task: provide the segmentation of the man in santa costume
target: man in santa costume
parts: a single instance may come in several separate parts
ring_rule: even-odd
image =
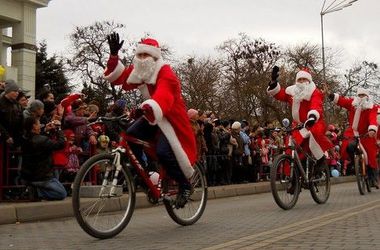
[[[179,193],[176,200],[176,206],[180,208],[185,205],[190,195],[191,186],[189,180],[194,171],[192,167],[197,158],[196,141],[188,117],[184,101],[181,95],[181,89],[180,82],[168,64],[164,64],[161,54],[161,48],[156,40],[149,38],[144,39],[137,45],[135,56],[133,60],[133,65],[126,67],[121,63],[118,57],[118,52],[124,41],[120,41],[119,36],[116,32],[107,37],[111,54],[103,77],[115,85],[122,85],[122,88],[127,91],[138,88],[145,100],[140,106],[144,113],[144,116],[137,119],[135,123],[128,129],[127,133],[143,140],[150,140],[157,138],[156,144],[157,146],[156,150],[159,160],[166,168],[169,175],[179,183]],[[143,152],[141,147],[137,145],[130,145],[137,158],[141,161]],[[159,132],[159,136],[155,135]]]
[[[377,119],[377,109],[370,99],[369,90],[362,88],[358,88],[357,95],[353,98],[348,98],[335,93],[329,93],[329,99],[341,107],[347,109],[349,117],[348,116],[349,126],[343,134],[346,139],[343,140],[341,150],[342,159],[347,159],[353,162],[353,157],[356,146],[353,140],[353,136],[364,136],[360,138],[359,145],[365,156],[366,163],[368,167],[368,175],[371,181],[371,185],[379,189],[377,182],[377,161],[376,156],[377,152],[376,143],[376,134],[378,130]]]
[[[319,166],[325,162],[325,152],[333,146],[329,139],[325,136],[326,129],[326,125],[323,119],[323,95],[313,82],[312,77],[308,69],[306,68],[301,69],[296,75],[295,84],[292,85],[286,88],[282,88],[278,82],[279,69],[276,65],[272,71],[272,79],[267,89],[267,93],[271,95],[278,100],[286,102],[291,106],[291,110],[293,121],[293,126],[303,123],[304,125],[306,122],[306,126],[300,130],[295,130],[292,135],[296,142],[304,148],[310,150],[312,154],[317,160],[317,166]]]

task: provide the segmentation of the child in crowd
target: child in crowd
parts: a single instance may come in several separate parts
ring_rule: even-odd
[[[98,142],[97,153],[105,153],[109,152],[109,146],[110,138],[106,135],[100,135],[98,138]]]

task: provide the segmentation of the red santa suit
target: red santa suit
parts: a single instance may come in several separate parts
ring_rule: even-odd
[[[325,151],[334,146],[326,136],[325,137],[326,127],[323,117],[323,95],[316,87],[313,81],[310,73],[304,70],[302,70],[297,73],[296,80],[300,78],[305,78],[309,80],[309,84],[306,84],[306,88],[302,91],[295,85],[290,86],[285,89],[283,88],[277,83],[276,87],[271,90],[269,86],[266,92],[278,100],[288,103],[291,107],[293,121],[293,125],[304,123],[312,116],[315,116],[316,120],[315,124],[309,130],[305,128],[299,130],[295,130],[292,135],[298,145],[304,144],[302,146],[309,149],[316,159],[320,159],[325,155]],[[308,144],[304,143],[308,140]]]
[[[188,118],[184,101],[181,95],[181,89],[180,82],[172,70],[169,65],[164,64],[157,41],[148,38],[143,41],[138,46],[136,50],[136,54],[143,53],[147,53],[157,58],[155,70],[149,80],[142,80],[136,71],[133,65],[126,67],[119,61],[117,56],[111,56],[107,64],[107,68],[103,76],[114,85],[122,85],[123,89],[129,91],[137,88],[141,91],[142,95],[145,100],[140,106],[149,105],[153,111],[154,116],[153,120],[149,121],[152,125],[157,125],[161,130],[168,140],[171,147],[182,171],[187,178],[191,177],[194,171],[192,166],[195,162],[197,158],[196,141]]]
[[[344,108],[348,110],[349,115],[348,119],[350,127],[346,129],[344,133],[344,137],[349,139],[343,140],[341,150],[341,154],[343,159],[349,159],[348,153],[346,151],[347,146],[352,140],[353,136],[360,136],[366,134],[369,130],[373,130],[377,132],[378,129],[376,116],[377,114],[377,110],[372,102],[368,102],[363,105],[360,104],[360,97],[351,98],[347,98],[334,93],[334,102],[339,106]],[[376,137],[364,137],[360,139],[360,146],[363,151],[366,160],[366,164],[373,168],[377,168],[376,155]],[[358,90],[358,94],[365,94],[369,97],[369,94],[367,90],[360,88]]]

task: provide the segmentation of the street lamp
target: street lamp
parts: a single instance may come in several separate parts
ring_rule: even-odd
[[[320,14],[321,20],[321,24],[322,44],[322,53],[323,73],[323,79],[325,83],[326,81],[325,63],[324,44],[324,39],[323,20],[323,16],[326,14],[342,10],[343,9],[350,6],[355,2],[359,0],[340,0],[342,1],[333,0],[327,7],[326,2],[326,0],[324,0],[322,8]]]

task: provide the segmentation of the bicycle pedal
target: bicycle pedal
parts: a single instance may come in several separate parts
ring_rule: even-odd
[[[163,197],[163,201],[165,201],[169,202],[172,207],[175,203],[175,199],[171,198],[173,197],[166,195],[164,196]]]

